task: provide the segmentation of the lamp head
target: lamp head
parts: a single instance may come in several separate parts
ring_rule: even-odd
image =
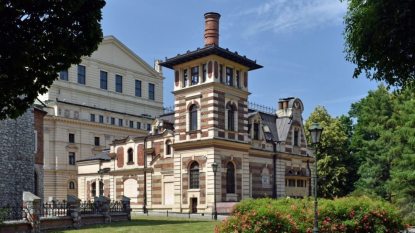
[[[320,125],[321,124],[317,123],[314,122],[309,129],[309,130],[311,137],[312,144],[318,144],[320,140],[320,139],[323,129]]]

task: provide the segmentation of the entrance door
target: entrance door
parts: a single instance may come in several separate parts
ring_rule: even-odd
[[[191,198],[191,213],[197,213],[197,202],[198,204],[197,198]]]

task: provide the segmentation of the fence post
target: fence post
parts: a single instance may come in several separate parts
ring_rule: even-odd
[[[39,233],[41,232],[41,228],[40,224],[41,224],[40,220],[41,210],[41,198],[38,197],[30,192],[23,192],[23,207],[26,214],[26,217],[32,228],[32,233]]]
[[[67,198],[68,216],[71,216],[73,221],[73,226],[75,229],[79,229],[80,228],[82,224],[81,222],[80,205],[81,200],[75,196],[69,195],[67,195]]]
[[[127,196],[122,196],[122,200],[121,201],[123,206],[123,210],[126,214],[127,213],[128,220],[131,221],[131,212],[132,210],[130,206],[130,198],[126,197]]]
[[[110,223],[111,221],[111,217],[109,213],[110,209],[110,199],[107,197],[103,196],[99,196],[99,197],[95,199],[94,204],[98,209],[98,212],[102,214],[104,214],[103,215],[105,219],[105,223]]]

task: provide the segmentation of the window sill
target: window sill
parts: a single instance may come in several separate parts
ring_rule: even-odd
[[[191,188],[193,189],[188,189],[188,191],[193,192],[199,192],[200,190],[200,188]]]
[[[134,165],[134,162],[127,162],[127,165]]]

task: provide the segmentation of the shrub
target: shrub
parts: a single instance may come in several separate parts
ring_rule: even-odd
[[[215,232],[287,232],[312,232],[314,215],[314,207],[312,199],[280,199],[276,200],[265,198],[255,200],[251,199],[245,200],[238,204],[234,209],[231,216],[216,227]],[[398,232],[405,228],[398,211],[395,207],[388,203],[383,201],[371,199],[367,197],[348,197],[331,200],[319,199],[319,232],[366,232]]]

